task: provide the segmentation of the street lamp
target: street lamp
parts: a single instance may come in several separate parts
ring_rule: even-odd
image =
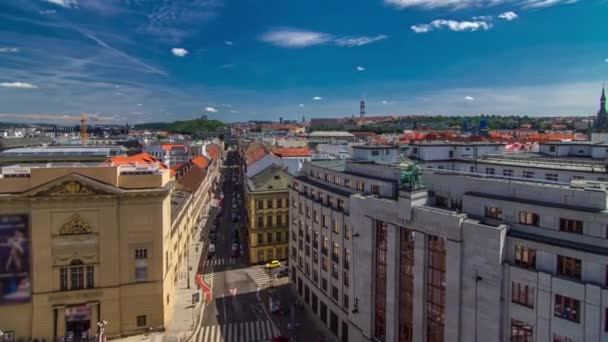
[[[105,342],[105,326],[109,323],[105,320],[103,320],[97,323],[98,329],[98,342]]]

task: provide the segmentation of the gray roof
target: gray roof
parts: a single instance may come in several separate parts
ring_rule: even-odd
[[[345,170],[346,160],[342,159],[336,159],[338,160],[331,159],[333,160],[314,160],[310,162],[310,165],[328,169],[335,171],[344,172]]]

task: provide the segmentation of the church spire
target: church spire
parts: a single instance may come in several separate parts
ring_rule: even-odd
[[[598,113],[605,114],[606,114],[606,100],[605,89],[605,85],[604,83],[602,90],[602,92],[600,100],[600,112]]]

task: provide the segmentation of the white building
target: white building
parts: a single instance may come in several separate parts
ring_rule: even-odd
[[[532,178],[523,179],[495,174],[433,168],[424,170],[423,181],[427,187],[411,190],[400,184],[400,166],[361,160],[317,160],[305,164],[300,175],[294,178],[290,196],[290,257],[291,277],[296,289],[308,307],[341,341],[608,341],[608,213],[606,184],[587,180],[562,183]],[[496,146],[477,146],[480,156]],[[528,171],[537,170],[536,165],[528,165]],[[465,147],[453,154],[468,152]]]

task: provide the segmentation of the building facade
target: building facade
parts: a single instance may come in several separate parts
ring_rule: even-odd
[[[124,336],[154,330],[161,330],[168,325],[176,302],[174,292],[177,281],[187,270],[186,259],[193,232],[201,217],[206,193],[201,185],[205,182],[204,169],[192,168],[175,184],[169,169],[159,162],[143,162],[139,156],[121,157],[104,164],[54,164],[2,167],[0,175],[0,258],[2,264],[0,283],[0,326],[4,332],[11,332],[14,338],[79,341],[97,334],[97,322],[108,321],[105,332],[109,337]]]
[[[252,264],[270,261],[275,259],[282,260],[287,258],[288,240],[289,186],[291,182],[291,175],[279,166],[272,164],[254,177],[246,179],[245,189],[246,221],[248,231],[249,259]]]
[[[431,169],[423,170],[424,188],[409,189],[400,182],[401,166],[375,163],[362,157],[358,160],[340,161],[314,161],[305,165],[301,174],[294,178],[290,192],[290,256],[291,278],[297,291],[310,310],[342,341],[600,341],[608,339],[608,272],[606,186],[594,181],[563,183],[501,176],[489,177],[484,173]]]

